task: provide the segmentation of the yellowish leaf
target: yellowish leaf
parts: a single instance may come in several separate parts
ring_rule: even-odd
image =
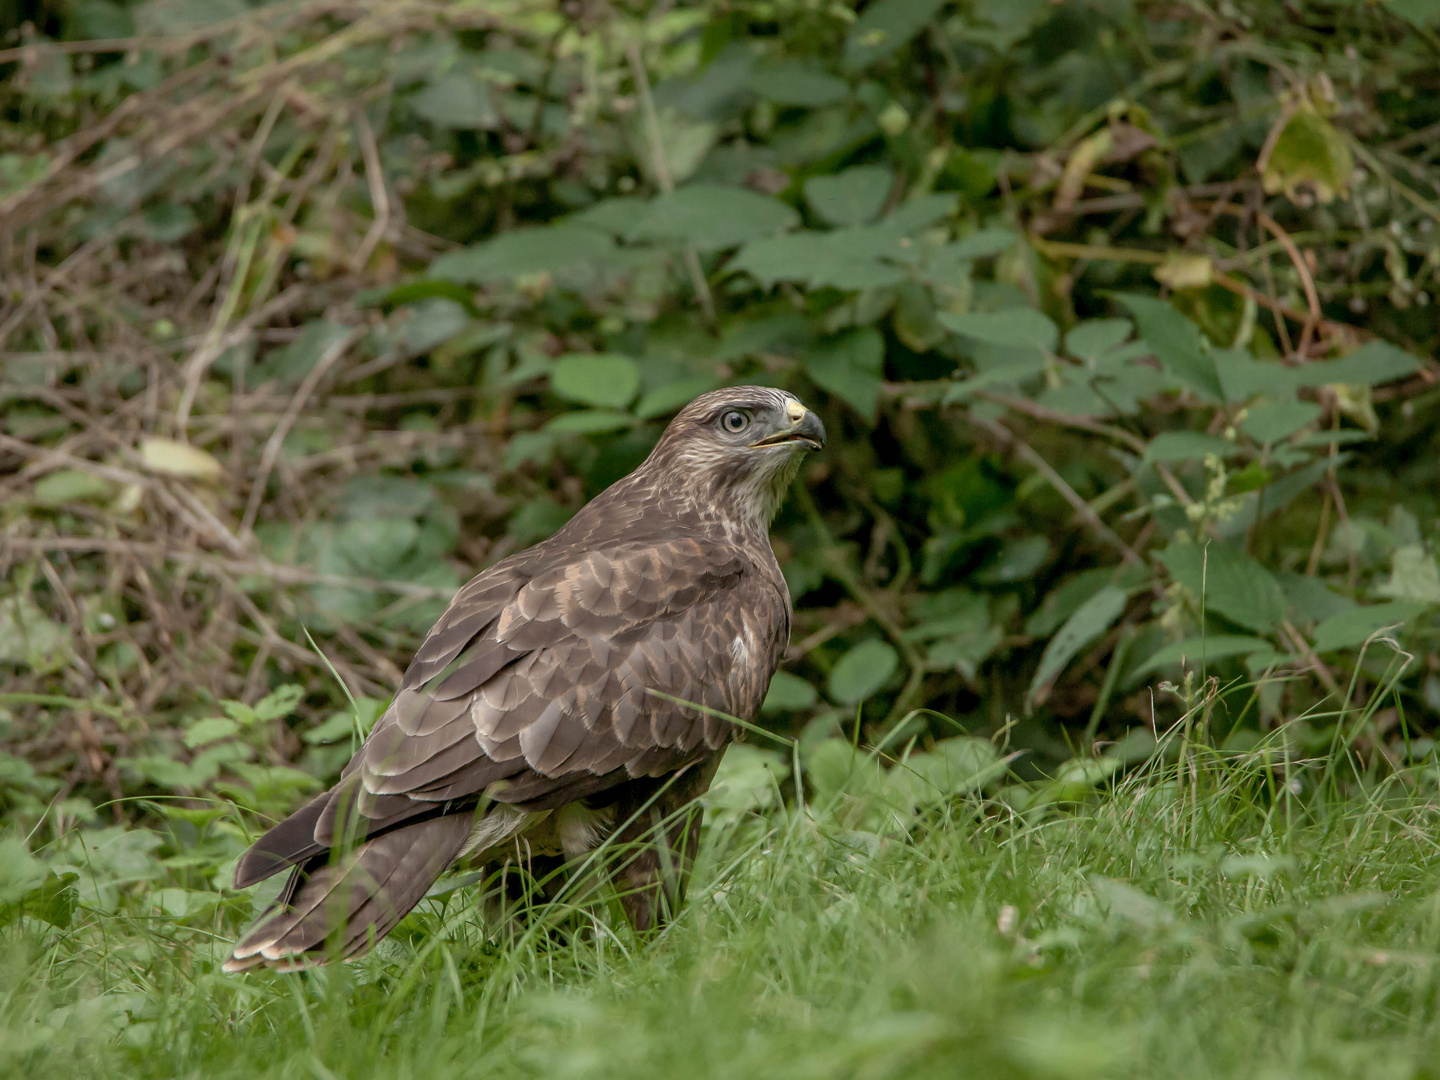
[[[1156,280],[1175,290],[1206,288],[1214,281],[1214,266],[1210,258],[1203,254],[1173,251],[1166,254],[1162,262],[1153,272]]]
[[[158,437],[150,437],[141,441],[139,449],[141,461],[148,470],[158,474],[208,480],[218,479],[223,474],[223,468],[218,460],[205,450],[174,440]]]

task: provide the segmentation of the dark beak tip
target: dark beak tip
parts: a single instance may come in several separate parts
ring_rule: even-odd
[[[807,410],[799,426],[797,433],[808,439],[811,443],[811,450],[819,450],[823,448],[826,442],[826,433],[823,423],[815,413]]]

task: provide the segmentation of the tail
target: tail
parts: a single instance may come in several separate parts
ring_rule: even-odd
[[[388,933],[416,905],[440,874],[459,856],[473,824],[470,814],[448,814],[405,825],[365,840],[347,854],[333,860],[328,849],[317,851],[298,865],[275,903],[240,941],[222,968],[228,973],[263,965],[287,971],[361,955]]]

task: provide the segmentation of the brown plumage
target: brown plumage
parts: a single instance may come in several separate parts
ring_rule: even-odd
[[[648,929],[674,910],[698,836],[700,811],[691,803],[706,790],[736,726],[715,714],[755,717],[790,633],[791,601],[768,540],[768,526],[805,450],[823,445],[824,427],[791,395],[771,388],[737,387],[703,395],[677,414],[643,465],[596,497],[553,537],[490,568],[461,588],[417,651],[397,695],[335,785],[267,832],[236,864],[235,886],[241,888],[293,867],[281,895],[235,948],[225,970],[264,966],[294,968],[362,954],[409,912],[439,875],[462,856],[498,859],[519,840],[578,858],[616,831],[615,844],[638,850],[612,872],[628,917],[637,928]]]

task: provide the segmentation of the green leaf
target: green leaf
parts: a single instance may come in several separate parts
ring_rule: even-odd
[[[1162,668],[1185,663],[1189,668],[1198,670],[1205,662],[1263,651],[1273,651],[1273,644],[1261,638],[1227,634],[1213,634],[1202,637],[1195,637],[1163,647],[1150,657],[1134,674],[1139,675]]]
[[[297,386],[329,349],[350,332],[346,326],[322,319],[306,323],[298,336],[280,348],[270,351],[246,380],[258,385],[271,379],[277,379],[288,385]]]
[[[584,435],[605,434],[629,429],[635,425],[635,419],[627,413],[601,409],[593,409],[565,413],[555,417],[545,424],[541,431],[552,433]]]
[[[807,710],[815,706],[818,699],[818,692],[812,684],[792,674],[782,671],[776,671],[773,677],[761,708],[762,713],[768,715],[780,712]]]
[[[818,108],[841,101],[849,94],[850,84],[816,66],[794,61],[754,68],[749,75],[748,86],[759,96],[778,105],[808,108]]]
[[[957,260],[985,258],[997,255],[1011,248],[1019,239],[1018,234],[1010,230],[998,228],[984,228],[976,231],[960,238],[943,249],[948,258]]]
[[[557,359],[550,378],[551,387],[557,395],[574,402],[604,408],[620,409],[629,405],[640,389],[641,375],[639,365],[632,359],[623,355],[603,354],[568,354]]]
[[[894,648],[885,642],[872,638],[859,643],[842,656],[831,671],[827,681],[828,695],[839,704],[853,706],[871,697],[885,685],[898,668],[899,658]]]
[[[844,62],[852,69],[861,69],[891,54],[913,39],[945,5],[945,0],[876,0],[865,7],[848,31],[844,49]]]
[[[799,224],[799,215],[793,208],[777,199],[744,188],[705,184],[691,184],[654,199],[647,213],[629,233],[628,240],[684,242],[704,253],[738,246],[748,241],[782,232]]]
[[[1187,460],[1203,460],[1206,455],[1214,454],[1223,458],[1238,453],[1238,446],[1222,437],[1195,432],[1166,432],[1155,437],[1146,448],[1144,460],[1151,463]]]
[[[291,714],[304,696],[304,688],[297,684],[287,684],[278,688],[263,698],[252,708],[256,722],[267,722],[282,718]]]
[[[480,244],[440,256],[431,264],[429,272],[433,277],[465,284],[483,285],[544,273],[556,276],[577,263],[605,261],[614,254],[614,244],[610,236],[598,229],[572,224],[563,223],[552,226],[512,230]]]
[[[1129,594],[1127,590],[1114,586],[1106,586],[1085,602],[1074,612],[1047,645],[1026,695],[1027,705],[1032,707],[1046,700],[1055,681],[1078,652],[1096,639],[1109,628],[1125,609]]]
[[[60,506],[68,503],[102,499],[113,493],[115,489],[110,481],[86,471],[75,469],[61,469],[44,476],[35,483],[33,493],[35,502],[48,506]]]
[[[1257,442],[1266,445],[1283,440],[1319,418],[1323,413],[1321,407],[1311,402],[1293,401],[1279,401],[1255,406],[1247,410],[1247,415],[1240,428]]]
[[[1127,319],[1113,318],[1090,320],[1079,323],[1068,332],[1065,339],[1066,352],[1080,359],[1094,363],[1113,351],[1128,340],[1133,330],[1133,324]]]
[[[840,226],[864,225],[878,216],[894,184],[894,170],[884,166],[858,166],[835,174],[816,176],[805,182],[805,196],[812,209],[829,224]]]
[[[937,805],[953,797],[976,791],[1005,772],[1007,764],[989,739],[961,736],[938,741],[932,753],[913,753],[887,772],[887,781],[903,790],[911,804],[919,808]]]
[[[1225,398],[1213,356],[1201,330],[1197,326],[1169,304],[1144,295],[1124,294],[1116,298],[1126,306],[1135,318],[1139,335],[1154,352],[1162,367],[1175,376],[1207,402],[1220,403]]]
[[[472,291],[452,281],[421,278],[397,286],[391,289],[376,289],[357,294],[355,303],[367,307],[383,305],[400,306],[416,303],[430,299],[446,299],[457,303],[473,318],[478,318],[482,313],[475,303]],[[501,331],[497,338],[509,333],[509,327],[503,323],[494,329]]]
[[[1421,362],[1409,354],[1383,341],[1372,341],[1339,360],[1305,365],[1291,370],[1297,386],[1310,386],[1340,384],[1375,386],[1412,375],[1421,368]]]
[[[1157,556],[1169,571],[1172,577],[1202,600],[1204,607],[1247,629],[1262,632],[1271,631],[1285,617],[1286,605],[1284,595],[1274,577],[1258,562],[1235,547],[1217,542],[1203,545],[1174,542]]]
[[[937,317],[939,322],[952,332],[992,345],[1010,347],[1032,347],[1053,353],[1059,341],[1059,331],[1055,324],[1041,312],[1027,307],[1018,307],[995,312],[976,312],[961,314],[941,311]]]
[[[458,130],[482,130],[496,128],[499,123],[499,117],[493,105],[489,88],[469,71],[451,71],[436,78],[410,99],[410,106],[420,117],[440,128]]]
[[[45,866],[31,854],[23,841],[14,836],[0,837],[0,904],[10,904],[20,900],[44,882],[48,872]]]
[[[1005,585],[1027,580],[1033,577],[1048,560],[1051,554],[1051,543],[1045,535],[1031,535],[1006,540],[993,560],[982,569],[973,574],[973,581],[983,585]]]
[[[1440,604],[1440,574],[1434,558],[1421,543],[1411,543],[1397,547],[1393,556],[1391,578],[1375,590],[1377,594],[1400,600],[1409,600],[1429,605]]]
[[[805,372],[815,384],[849,404],[869,424],[873,425],[877,418],[884,350],[883,339],[878,331],[871,326],[852,330],[823,342],[811,349],[805,359]]]
[[[721,379],[712,375],[701,375],[662,385],[644,393],[634,408],[635,415],[642,419],[652,419],[678,410],[700,395],[715,389],[721,384]]]
[[[239,725],[232,719],[220,717],[210,717],[199,720],[188,727],[182,739],[188,748],[194,749],[212,742],[235,735],[240,730]]]
[[[727,270],[747,272],[766,289],[783,280],[805,281],[828,268],[831,262],[827,246],[828,234],[813,232],[801,232],[752,241],[744,246],[728,264]]]
[[[1313,192],[1315,201],[1327,203],[1348,193],[1355,166],[1353,154],[1343,134],[1307,102],[1295,110],[1272,145],[1262,173],[1262,185],[1267,194],[1283,193],[1293,201],[1303,201],[1302,187]]]
[[[1328,652],[1358,647],[1377,631],[1387,627],[1400,627],[1423,611],[1426,605],[1414,600],[1398,599],[1382,604],[1355,608],[1324,620],[1316,628],[1314,638],[1315,652]]]
[[[1258,360],[1242,349],[1214,349],[1216,370],[1227,401],[1242,402],[1257,394],[1263,394],[1276,399],[1289,399],[1297,385],[1295,375],[1299,369],[1289,368],[1274,360]]]
[[[68,626],[51,620],[27,594],[0,598],[0,661],[23,667],[33,674],[45,675],[66,668],[73,655],[73,638]]]
[[[1425,28],[1440,26],[1440,0],[1387,0],[1386,5],[1391,12],[1418,27]]]
[[[741,743],[731,745],[720,764],[713,782],[703,798],[707,812],[718,811],[723,815],[765,809],[778,802],[781,783],[789,778],[789,761],[776,752]]]

